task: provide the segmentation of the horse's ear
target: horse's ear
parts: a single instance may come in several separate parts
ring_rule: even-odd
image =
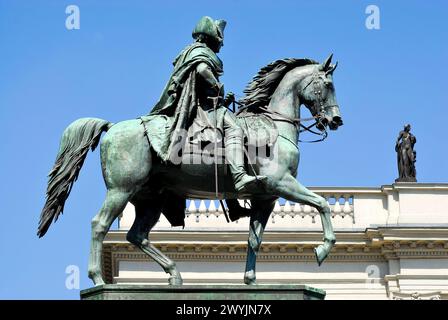
[[[324,71],[330,70],[329,69],[333,55],[333,54],[332,52],[329,56],[324,62],[321,66],[321,70]]]
[[[330,65],[329,69],[325,72],[327,76],[328,75],[332,75],[335,69],[337,68],[338,62],[334,63],[336,64]]]

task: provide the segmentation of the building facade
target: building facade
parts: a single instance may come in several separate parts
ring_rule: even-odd
[[[264,233],[263,242],[257,261],[257,283],[262,284],[303,284],[326,290],[328,299],[448,299],[448,184],[396,183],[375,188],[365,187],[315,187],[310,189],[326,198],[332,208],[332,221],[338,241],[327,259],[319,268],[315,260],[313,248],[321,243],[323,236],[319,214],[315,209],[308,206],[283,201],[277,202]],[[221,207],[214,201],[190,200],[186,214],[186,226],[173,228],[163,216],[150,234],[150,241],[176,262],[185,284],[228,284],[243,285],[249,223],[248,217],[228,224]],[[158,265],[126,240],[126,234],[134,220],[133,206],[129,204],[120,218],[118,230],[111,230],[104,241],[103,266],[105,277],[109,283],[138,283],[166,285],[169,277]]]

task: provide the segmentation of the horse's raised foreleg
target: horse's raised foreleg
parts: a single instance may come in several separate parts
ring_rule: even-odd
[[[277,184],[276,192],[279,196],[291,201],[309,205],[317,209],[320,214],[324,235],[324,243],[316,248],[314,250],[318,264],[320,265],[325,260],[336,241],[335,235],[333,229],[331,219],[331,211],[329,206],[325,199],[311,191],[301,184],[292,176],[288,175]]]
[[[169,283],[171,285],[182,285],[182,278],[174,262],[159,250],[152,244],[150,243],[148,234],[157,222],[159,219],[161,212],[161,207],[160,202],[154,199],[154,201],[137,202],[135,205],[136,216],[133,224],[127,235],[127,240],[139,248],[158,263],[162,267],[165,272],[170,274]]]
[[[261,246],[263,233],[266,225],[275,203],[275,199],[271,199],[267,200],[253,200],[251,203],[253,212],[252,212],[250,220],[250,224],[247,255],[245,274],[244,279],[244,283],[250,285],[256,284],[256,260],[258,252]]]
[[[116,189],[111,189],[107,191],[106,198],[100,211],[92,220],[92,234],[88,273],[89,278],[91,278],[95,285],[99,285],[104,284],[101,268],[101,260],[103,241],[105,236],[114,220],[121,214],[127,203],[131,195],[131,193]]]

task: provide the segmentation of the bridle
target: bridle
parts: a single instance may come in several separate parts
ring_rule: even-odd
[[[321,138],[310,141],[303,141],[298,138],[298,142],[311,143],[321,142],[327,138],[328,134],[326,127],[322,122],[323,116],[329,109],[337,107],[337,105],[325,105],[325,101],[322,97],[322,90],[323,80],[321,80],[318,72],[315,72],[312,76],[311,80],[302,90],[302,92],[312,84],[313,85],[314,93],[316,98],[314,101],[314,110],[319,110],[319,112],[314,116],[307,118],[293,118],[274,110],[270,110],[265,106],[258,108],[267,116],[274,121],[286,122],[295,126],[299,133],[307,131],[316,135],[321,136]],[[311,129],[319,124],[323,128],[323,132],[318,132]],[[312,125],[306,126],[301,123],[313,120],[315,121]],[[242,105],[240,102],[235,101],[235,103],[242,107],[238,110],[246,109],[248,107]]]

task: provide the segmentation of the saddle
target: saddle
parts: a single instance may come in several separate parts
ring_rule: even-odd
[[[277,140],[278,136],[278,130],[276,125],[274,121],[269,117],[262,113],[246,113],[243,115],[237,115],[237,119],[239,124],[243,130],[245,135],[246,145],[248,147],[260,148],[261,147],[272,147]]]
[[[192,155],[196,154],[198,155],[214,157],[215,151],[217,151],[219,157],[223,158],[224,138],[224,116],[227,109],[223,107],[217,108],[215,113],[214,109],[204,110],[198,106],[196,115],[192,123],[188,128],[187,135],[183,152],[186,155]],[[216,146],[220,150],[214,150]]]
[[[185,150],[185,154],[191,154],[197,152],[203,153],[204,149],[212,150],[215,144],[220,148],[224,149],[224,137],[225,139],[224,120],[225,112],[230,112],[227,108],[221,107],[216,110],[216,115],[213,110],[204,111],[200,107],[192,124],[188,129]],[[270,117],[259,113],[255,114],[246,114],[243,116],[237,116],[237,121],[239,125],[243,130],[246,149],[250,148],[271,147],[276,141],[278,137],[278,131],[274,121]],[[225,151],[221,150],[218,155],[223,156]]]
[[[198,107],[196,116],[188,129],[183,152],[185,155],[206,154],[213,158],[215,150],[215,142],[219,149],[217,156],[224,157],[224,118],[225,112],[231,112],[227,109],[223,107],[217,109],[215,114],[214,110],[204,110]],[[261,113],[244,113],[244,115],[238,115],[237,120],[244,133],[246,150],[258,148],[269,148],[273,146],[277,140],[278,136],[278,130],[274,121],[267,116]],[[162,115],[153,115],[140,118],[151,146],[158,155],[160,153],[160,149],[172,125],[172,118]]]

